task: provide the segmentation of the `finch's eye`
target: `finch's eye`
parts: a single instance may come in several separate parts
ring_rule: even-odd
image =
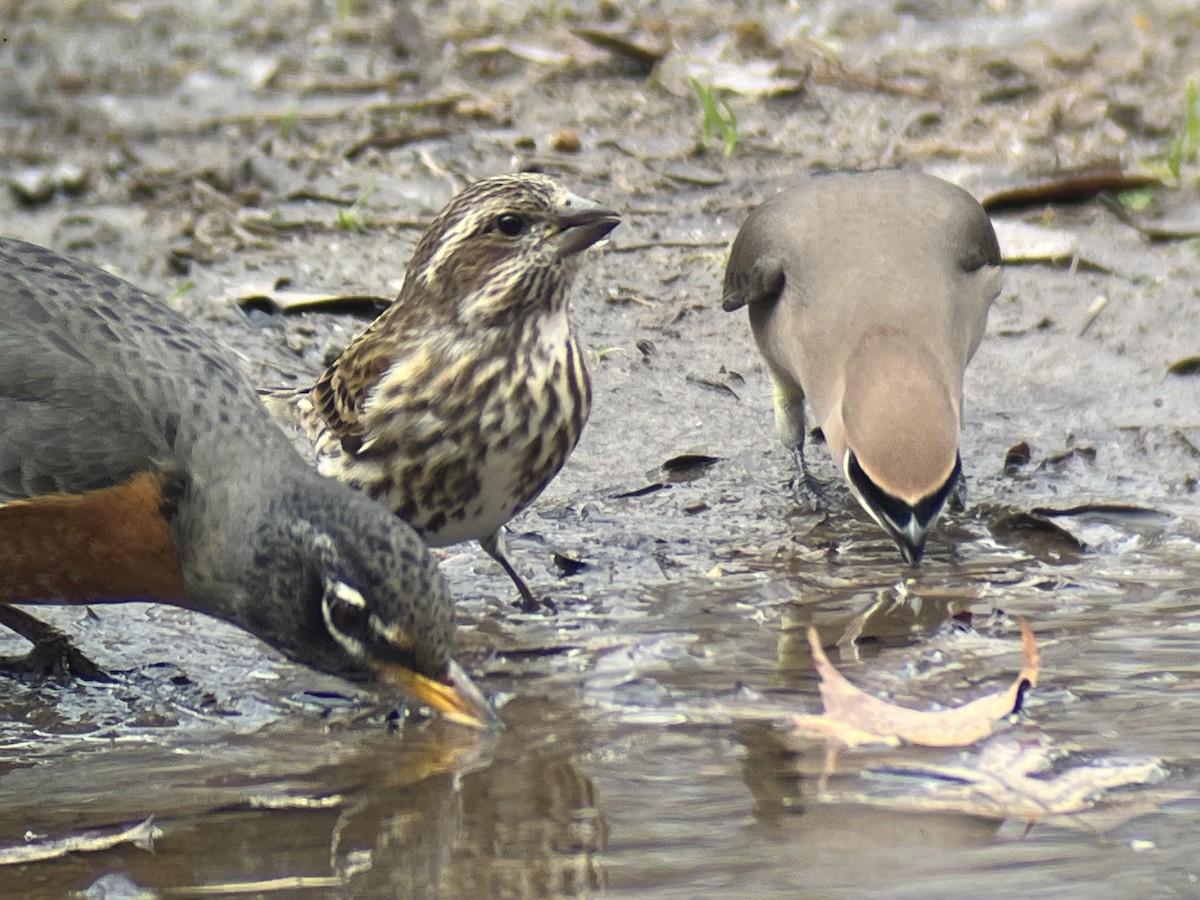
[[[496,222],[497,226],[502,233],[507,236],[514,237],[522,233],[526,227],[526,221],[522,216],[511,213],[506,213],[499,216]]]

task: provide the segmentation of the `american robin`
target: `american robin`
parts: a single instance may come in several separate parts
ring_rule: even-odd
[[[959,445],[964,371],[982,339],[990,306],[1001,288],[1000,250],[990,219],[977,201],[964,190],[932,176],[894,171],[824,175],[775,195],[753,210],[733,242],[724,282],[724,309],[748,306],[751,327],[774,381],[777,427],[799,468],[798,486],[811,480],[803,457],[806,398],[835,461],[862,507],[895,541],[908,564],[918,565],[928,534],[961,478]]]
[[[400,687],[452,719],[481,726],[493,716],[482,696],[449,655],[454,633],[453,605],[446,586],[426,547],[407,525],[348,487],[321,476],[297,454],[288,436],[272,421],[254,389],[221,347],[168,307],[112,275],[25,242],[0,238],[0,601],[1,621],[23,628],[34,620],[6,603],[100,603],[142,599],[174,604],[230,621],[298,662],[352,680],[377,680]]]
[[[503,526],[537,497],[564,464],[578,440],[590,409],[591,388],[583,357],[568,316],[568,295],[583,251],[607,235],[621,221],[614,211],[572,194],[547,176],[524,173],[482,179],[454,197],[423,234],[411,259],[399,296],[308,389],[266,392],[265,401],[279,419],[298,424],[314,443],[320,471],[350,484],[393,510],[435,547],[475,539],[508,572],[528,610],[538,605],[532,592],[505,557],[501,538]]]

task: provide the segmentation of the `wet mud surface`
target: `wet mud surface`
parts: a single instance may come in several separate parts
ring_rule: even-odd
[[[915,572],[844,495],[827,514],[795,508],[787,455],[775,437],[767,380],[743,316],[719,309],[725,249],[751,206],[814,169],[901,166],[950,177],[980,196],[1102,161],[1165,180],[1134,217],[1155,227],[1200,231],[1196,162],[1163,174],[1200,50],[1200,15],[1189,1],[932,3],[814,3],[741,13],[735,4],[461,4],[455,3],[11,4],[0,49],[0,177],[19,185],[0,195],[0,230],[104,265],[185,311],[229,346],[260,385],[308,380],[366,321],[347,312],[274,313],[244,299],[282,290],[391,298],[422,226],[468,180],[532,165],[622,212],[625,223],[587,260],[573,295],[573,319],[589,350],[596,405],[581,444],[558,479],[508,530],[511,558],[557,613],[518,613],[504,574],[474,546],[449,547],[442,563],[460,605],[460,659],[496,701],[507,728],[491,736],[392,712],[390,700],[286,664],[239,631],[178,610],[139,604],[46,612],[119,679],[113,685],[0,683],[0,848],[127,828],[153,816],[154,853],[131,843],[0,868],[4,895],[195,896],[208,891],[317,896],[709,896],[1059,894],[1067,884],[1100,896],[1195,895],[1200,794],[1200,378],[1167,370],[1200,352],[1200,257],[1195,239],[1150,239],[1093,192],[1067,203],[1043,199],[993,213],[1007,256],[1017,257],[1014,226],[1036,228],[1034,262],[1013,262],[967,380],[963,451],[970,505],[942,523]],[[870,692],[920,708],[957,703],[1007,684],[1021,664],[1016,614],[1030,620],[1043,650],[1042,674],[1021,715],[982,747],[843,751],[831,762],[822,743],[792,738],[789,717],[821,708],[804,628],[815,625],[838,668]],[[933,766],[989,770],[989,748],[1044,754],[1039,784],[1124,765],[1144,767],[1129,786],[1031,813],[1010,788],[956,792],[963,780],[912,774]],[[701,145],[701,115],[686,75],[729,87],[740,139],[731,157]],[[600,47],[571,30],[606,29],[660,61]],[[1028,461],[1005,458],[1025,442]]]

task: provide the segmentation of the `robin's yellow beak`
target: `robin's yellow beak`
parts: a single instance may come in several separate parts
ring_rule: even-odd
[[[451,661],[445,679],[434,679],[397,665],[376,664],[376,676],[381,682],[397,686],[413,697],[440,713],[447,719],[455,723],[482,730],[497,727],[501,722],[482,693],[457,663]]]

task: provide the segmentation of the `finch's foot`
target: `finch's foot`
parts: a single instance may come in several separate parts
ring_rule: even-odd
[[[532,613],[543,609],[553,613],[557,612],[557,605],[549,598],[538,598],[528,586],[506,557],[502,534],[496,532],[480,540],[480,545],[505,571],[520,594],[521,600],[515,605],[524,612]]]

